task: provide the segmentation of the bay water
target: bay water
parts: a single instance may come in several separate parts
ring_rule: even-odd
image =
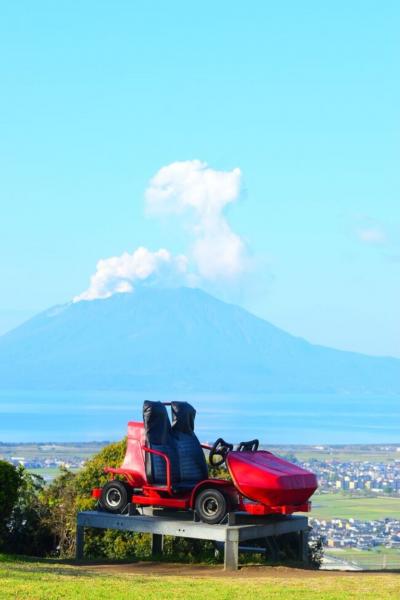
[[[0,442],[54,442],[109,441],[121,439],[126,434],[126,425],[129,420],[141,420],[142,404],[144,399],[167,401],[176,400],[187,400],[197,409],[196,431],[201,441],[212,441],[219,436],[231,442],[257,438],[264,444],[371,444],[400,443],[400,396],[372,396],[313,394],[170,394],[154,394],[126,391],[0,391]]]

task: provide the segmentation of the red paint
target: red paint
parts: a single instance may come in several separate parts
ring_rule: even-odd
[[[230,451],[227,456],[226,462],[231,476],[236,488],[245,497],[271,507],[304,505],[318,487],[316,476],[312,473],[296,465],[278,457],[267,451],[245,452]]]
[[[133,494],[131,500],[132,502],[138,505],[152,506],[159,507],[164,507],[184,510],[190,508],[190,496],[176,498],[178,497],[171,498],[170,497],[148,496],[137,494]]]
[[[161,457],[165,460],[166,464],[166,486],[161,486],[153,485],[154,489],[159,489],[167,491],[170,494],[172,494],[171,479],[171,466],[169,457],[166,454],[144,446],[143,448],[144,452],[147,452]]]
[[[93,498],[99,499],[101,495],[102,489],[103,488],[93,488],[91,494]]]
[[[308,502],[302,505],[286,505],[273,507],[264,505],[260,503],[252,502],[246,502],[240,505],[240,510],[243,510],[248,513],[254,515],[282,514],[291,514],[295,512],[309,512],[311,509],[311,504]]]
[[[105,473],[124,475],[129,483],[133,487],[142,487],[147,481],[145,470],[144,451],[145,441],[144,424],[141,422],[128,422],[128,429],[126,453],[122,464],[120,468],[104,467]]]

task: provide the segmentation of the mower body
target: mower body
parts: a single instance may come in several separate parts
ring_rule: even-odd
[[[123,512],[121,503],[181,510],[195,509],[200,515],[200,519],[210,523],[219,522],[220,512],[243,511],[256,515],[275,514],[290,514],[297,511],[310,511],[310,497],[317,488],[317,481],[314,474],[267,451],[248,451],[246,443],[240,444],[238,449],[228,451],[225,460],[230,479],[209,478],[204,449],[211,450],[210,446],[199,443],[194,433],[195,409],[185,402],[170,402],[173,418],[172,428],[164,404],[146,401],[144,405],[144,422],[128,422],[126,455],[120,468],[105,467],[104,471],[110,475],[110,482],[102,488],[95,488],[92,493],[103,509],[113,512]],[[124,495],[120,503],[118,494]],[[113,502],[110,494],[114,490]]]

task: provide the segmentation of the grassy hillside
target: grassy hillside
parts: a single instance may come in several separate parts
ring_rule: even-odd
[[[37,562],[0,556],[1,599],[26,600],[78,599],[97,600],[159,600],[163,598],[193,600],[205,599],[222,600],[240,600],[245,597],[249,600],[275,599],[279,600],[349,600],[362,598],[366,600],[391,600],[397,597],[400,583],[400,574],[333,573],[292,570],[284,568],[270,568],[258,569],[249,567],[229,576],[225,575],[220,568],[192,569],[179,565],[169,565],[160,572],[154,572],[151,563],[145,569],[119,567],[100,568],[93,566],[73,566],[50,561]],[[167,575],[172,571],[174,575]]]

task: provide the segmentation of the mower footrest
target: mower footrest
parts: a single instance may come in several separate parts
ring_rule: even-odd
[[[275,506],[275,507],[263,505],[264,504],[258,503],[249,502],[243,504],[243,507],[246,512],[253,515],[257,515],[280,514],[287,515],[296,512],[309,512],[311,509],[311,502],[307,502],[300,505],[291,505]]]
[[[140,505],[159,507],[174,508],[184,510],[189,508],[190,498],[169,498],[139,495],[133,495],[130,502]]]

